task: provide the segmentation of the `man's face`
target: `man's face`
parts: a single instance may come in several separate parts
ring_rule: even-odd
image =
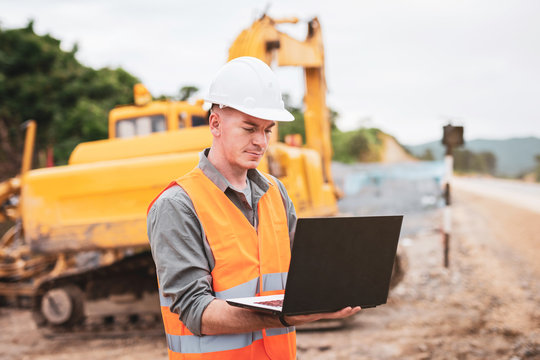
[[[220,149],[228,162],[230,166],[244,170],[256,168],[266,151],[272,130],[275,125],[274,121],[260,119],[230,108],[226,108],[216,111],[219,118],[219,124],[218,135],[221,146]]]

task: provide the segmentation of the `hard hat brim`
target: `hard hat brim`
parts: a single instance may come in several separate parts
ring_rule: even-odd
[[[294,121],[294,116],[290,112],[285,109],[279,109],[257,108],[247,108],[236,106],[235,109],[244,113],[260,119],[275,121],[284,122],[289,122]]]
[[[220,104],[237,110],[251,116],[265,120],[277,121],[282,122],[290,122],[295,120],[294,116],[290,112],[285,109],[258,108],[251,108],[239,106],[232,106],[225,104]],[[204,100],[210,103],[217,103],[210,99],[206,98]]]

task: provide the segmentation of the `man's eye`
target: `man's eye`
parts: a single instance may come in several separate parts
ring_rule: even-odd
[[[254,130],[254,128],[242,128],[246,131],[249,132],[253,132]]]
[[[272,133],[272,129],[267,129],[264,131],[268,134],[271,134]]]

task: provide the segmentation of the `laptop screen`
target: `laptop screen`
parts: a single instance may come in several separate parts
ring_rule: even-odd
[[[295,237],[282,312],[289,314],[300,314],[323,312],[341,309],[348,306],[370,307],[386,303],[391,275],[399,237],[403,216],[370,216],[366,217],[349,217],[303,218],[298,220]]]

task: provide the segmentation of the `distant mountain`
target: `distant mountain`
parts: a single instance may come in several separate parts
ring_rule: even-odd
[[[469,141],[466,141],[464,148],[475,153],[482,152],[492,152],[496,157],[497,161],[496,174],[503,176],[516,176],[532,170],[536,166],[535,155],[540,155],[540,138],[532,137],[526,137],[524,138],[513,138],[501,140],[478,139]],[[429,148],[436,159],[443,159],[445,148],[440,141],[436,141],[418,145],[404,145],[414,156],[422,156]]]

